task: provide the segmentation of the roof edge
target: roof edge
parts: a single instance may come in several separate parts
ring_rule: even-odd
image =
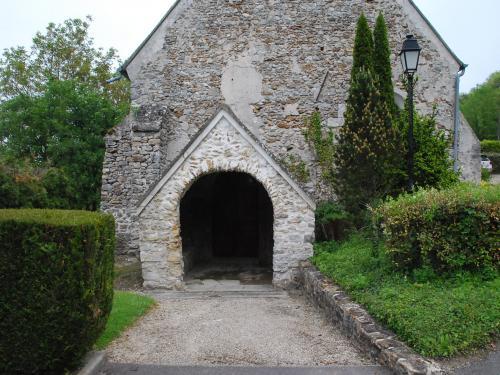
[[[118,72],[124,76],[129,79],[127,69],[130,64],[145,46],[164,22],[176,8],[182,0],[176,0],[167,12],[161,19],[152,31],[148,35],[143,41],[134,51],[130,57],[118,68]],[[459,69],[463,69],[468,66],[458,57],[446,42],[439,33],[429,20],[415,3],[413,0],[408,0],[409,4],[414,8],[445,48],[451,55],[459,65]]]
[[[430,21],[415,3],[413,0],[408,0],[409,4],[413,7],[422,18],[427,25],[436,36],[441,43],[442,43],[445,48],[451,55],[455,60],[458,63],[460,70],[465,69],[467,66],[454,52],[446,42]]]
[[[161,19],[154,28],[143,41],[134,51],[126,61],[118,68],[118,72],[124,76],[129,79],[127,71],[127,68],[129,65],[135,58],[149,41],[164,22],[176,8],[182,0],[176,0],[167,12]]]
[[[256,145],[251,145],[258,150],[256,146],[261,148],[266,157],[272,161],[271,163],[277,171],[290,185],[305,202],[314,210],[316,206],[315,202],[291,176],[290,172],[279,163],[274,156],[248,129],[238,118],[230,108],[224,104],[219,107],[215,113],[198,131],[172,162],[168,166],[157,180],[153,182],[147,192],[141,196],[136,207],[136,215],[139,216],[165,183],[170,179],[172,173],[176,173],[175,169],[178,163],[182,163],[191,153],[190,150],[196,142],[202,143],[203,139],[200,139],[210,126],[214,126],[218,123],[217,119],[224,117],[230,122],[234,122]]]

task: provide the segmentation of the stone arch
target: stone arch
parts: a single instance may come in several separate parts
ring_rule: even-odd
[[[274,213],[272,200],[262,183],[250,174],[239,171],[220,171],[202,175],[193,182],[181,197],[179,210],[181,243],[183,258],[183,275],[198,279],[211,270],[237,277],[242,272],[255,275],[260,278],[268,279],[269,273],[272,269],[274,251]]]
[[[173,164],[162,179],[155,186],[139,206],[138,212],[140,240],[140,253],[145,287],[182,288],[184,272],[180,231],[180,203],[184,195],[197,179],[204,175],[220,172],[239,172],[249,174],[264,187],[272,203],[274,217],[273,224],[274,249],[273,254],[273,283],[281,285],[290,281],[299,262],[306,259],[312,255],[312,242],[314,238],[314,204],[241,125],[225,111],[221,111],[199,134]]]

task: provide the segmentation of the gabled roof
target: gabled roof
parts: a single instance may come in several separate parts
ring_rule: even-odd
[[[126,70],[128,66],[134,59],[153,36],[158,30],[166,19],[167,19],[177,6],[182,0],[176,0],[174,3],[151,32],[149,34],[145,39],[136,49],[128,59],[119,67],[118,71],[123,75],[128,78],[128,75]]]
[[[125,62],[119,67],[118,71],[123,75],[128,78],[127,68],[130,64],[137,56],[140,52],[142,50],[165,21],[172,13],[181,2],[186,0],[176,0],[174,3],[156,26],[146,38]],[[434,27],[432,24],[422,12],[414,2],[413,0],[408,0],[409,4],[413,7],[431,31],[442,44],[444,47],[458,64],[460,68],[464,68],[467,66],[453,51]]]
[[[136,214],[139,216],[145,208],[162,188],[205,139],[224,117],[237,131],[257,152],[261,156],[266,160],[269,164],[290,186],[308,205],[313,210],[315,210],[316,205],[309,195],[303,191],[290,175],[275,159],[272,155],[247,128],[242,122],[238,121],[235,115],[228,106],[222,106],[215,116],[204,125],[173,161],[159,180],[153,184],[147,193],[140,199]]]
[[[458,64],[460,69],[464,68],[467,66],[453,51],[445,41],[439,33],[428,19],[414,2],[413,0],[408,0],[410,4],[414,7],[417,12],[435,35],[455,60]]]

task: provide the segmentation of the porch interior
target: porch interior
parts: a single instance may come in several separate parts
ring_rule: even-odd
[[[182,199],[180,209],[184,267],[184,282],[188,286],[217,282],[244,285],[257,285],[270,284],[272,280],[273,238],[273,213],[272,204],[263,186],[250,175],[236,172],[224,172],[204,176],[195,182]]]

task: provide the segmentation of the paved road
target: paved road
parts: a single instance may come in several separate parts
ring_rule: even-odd
[[[487,355],[487,357],[474,362],[466,367],[460,368],[455,370],[456,375],[500,375],[500,351],[497,350],[492,352]]]
[[[256,286],[251,290],[223,292],[198,290],[187,293],[168,292],[154,295],[158,302],[158,307],[118,339],[106,350],[108,359],[113,364],[133,363],[137,365],[183,366],[240,366],[257,367],[362,366],[374,364],[331,324],[300,296],[291,296],[284,292],[273,290],[271,286]],[[159,370],[174,374],[185,374],[187,370],[180,367],[137,367],[145,373],[157,374]],[[251,374],[253,370],[237,369],[239,374]],[[280,374],[275,368],[268,373]],[[286,370],[292,375],[297,370]],[[347,367],[337,371],[350,371]],[[227,374],[235,370],[225,369]],[[319,368],[315,374],[323,374]],[[361,371],[373,371],[367,368]]]
[[[491,177],[490,182],[493,184],[500,184],[500,174],[492,174]]]
[[[107,364],[105,368],[101,371],[101,375],[193,375],[391,375],[390,371],[379,366],[341,366],[335,367],[303,368],[286,368],[252,367],[175,367],[167,366],[112,364]]]

